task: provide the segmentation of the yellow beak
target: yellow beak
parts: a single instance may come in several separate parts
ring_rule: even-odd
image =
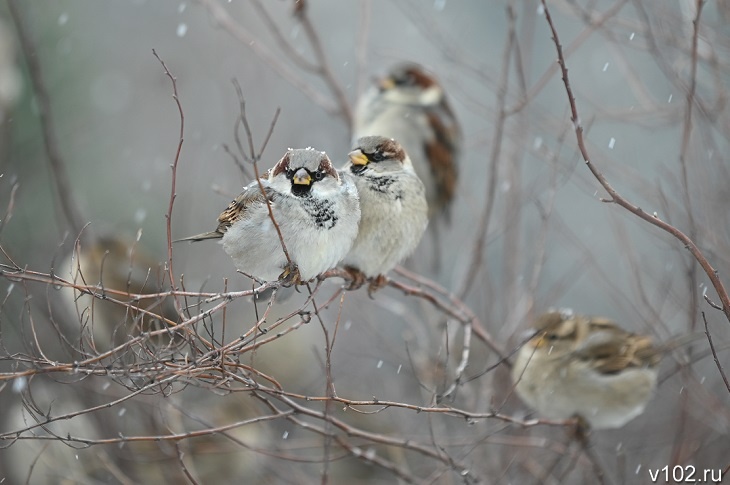
[[[379,87],[381,91],[389,90],[394,88],[395,86],[395,81],[390,77],[386,77],[382,79],[381,79],[379,83]]]
[[[303,185],[311,185],[312,179],[308,172],[304,168],[300,168],[293,176],[292,181],[294,184]]]
[[[348,155],[353,165],[362,166],[368,165],[369,161],[368,159],[359,148],[355,150],[351,151]]]

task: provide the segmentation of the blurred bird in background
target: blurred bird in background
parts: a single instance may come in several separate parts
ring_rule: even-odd
[[[95,297],[84,291],[74,288],[65,288],[61,291],[63,303],[72,316],[71,321],[79,323],[82,331],[87,330],[91,332],[90,345],[97,351],[105,351],[143,332],[172,328],[180,319],[171,297],[167,296],[140,298],[136,295],[153,295],[165,291],[161,283],[164,279],[164,265],[147,251],[138,241],[117,233],[108,233],[100,236],[84,238],[62,262],[60,276],[68,279],[76,285],[94,287]],[[156,343],[169,342],[170,338],[155,339]]]
[[[368,135],[378,135],[398,140],[410,157],[416,173],[424,184],[434,244],[434,266],[437,270],[440,265],[440,249],[437,219],[443,218],[446,223],[450,222],[450,209],[456,194],[458,177],[458,162],[462,145],[461,129],[449,104],[444,89],[434,76],[415,63],[401,63],[392,67],[388,74],[374,83],[359,99],[355,112],[353,141]]]
[[[621,427],[642,413],[654,393],[657,384],[658,368],[663,353],[698,337],[694,335],[682,336],[663,345],[654,345],[651,337],[627,332],[607,318],[575,315],[568,311],[551,311],[539,317],[534,326],[536,333],[520,350],[511,372],[516,392],[524,402],[544,416],[553,419],[568,419],[577,416],[593,428],[598,429]]]

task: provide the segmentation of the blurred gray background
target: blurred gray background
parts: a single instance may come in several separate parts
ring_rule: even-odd
[[[730,338],[727,320],[701,298],[710,281],[679,242],[615,205],[600,202],[606,195],[578,154],[565,91],[557,69],[555,47],[538,1],[375,0],[365,1],[311,0],[307,9],[334,75],[352,105],[363,88],[395,62],[406,60],[422,63],[442,81],[465,134],[452,226],[442,231],[441,268],[432,268],[428,236],[407,266],[459,295],[504,349],[512,349],[535,316],[551,307],[573,307],[577,312],[611,317],[628,329],[662,338],[703,328],[702,311],[720,346]],[[219,213],[248,181],[222,147],[235,149],[234,124],[240,110],[231,79],[240,81],[255,142],[259,146],[278,107],[282,111],[259,167],[269,169],[290,146],[324,149],[339,166],[351,147],[348,125],[279,74],[282,65],[330,103],[335,99],[323,79],[290,62],[258,9],[249,1],[66,1],[21,3],[51,99],[53,123],[72,182],[72,195],[92,230],[135,237],[141,229],[140,245],[165,261],[165,220],[180,123],[169,80],[151,52],[154,48],[175,76],[186,123],[172,222],[173,239],[211,230]],[[634,203],[690,234],[723,278],[730,271],[728,94],[730,47],[725,2],[707,2],[702,11],[694,105],[688,142],[683,144],[691,68],[693,2],[599,1],[548,1],[563,46],[591,158],[619,192]],[[428,406],[452,374],[461,352],[461,325],[420,300],[386,288],[371,301],[363,291],[346,295],[333,364],[338,395],[353,399],[377,398]],[[711,468],[727,467],[730,398],[701,339],[686,358],[698,361],[677,371],[681,357],[666,358],[663,374],[668,375],[646,413],[622,429],[594,434],[597,452],[614,483],[647,483],[646,469],[674,464]],[[20,265],[45,273],[69,252],[74,239],[58,203],[41,136],[38,113],[12,21],[2,5],[8,70],[17,70],[1,114],[0,213],[5,211],[17,183],[12,216],[0,233],[1,246]],[[395,410],[359,418],[358,426],[390,435],[437,442],[473,465],[481,479],[497,484],[534,481],[569,448],[562,428],[539,427],[522,430],[491,419],[468,425],[461,419]],[[324,391],[322,330],[312,322],[261,350],[261,365],[294,392],[320,396]],[[174,245],[174,269],[189,290],[223,291],[251,289],[251,281],[238,274],[218,244]],[[497,357],[480,342],[473,341],[467,382],[452,405],[484,413],[508,399],[510,386],[503,368],[479,375]],[[20,291],[10,279],[0,279],[0,295],[8,295],[2,311],[2,340],[11,355],[23,342],[25,296],[33,295],[32,310],[43,316],[59,305],[57,295],[42,284]],[[285,41],[308,59],[315,57],[290,1],[261,1]],[[321,462],[298,465],[262,452],[248,470],[261,481],[303,483],[275,469],[283,462],[311,483],[320,481]],[[332,483],[398,483],[396,476],[349,456]],[[390,459],[407,465],[415,478],[438,483],[457,483],[457,473],[390,451]],[[259,449],[286,449],[291,456],[321,451],[320,438],[297,428],[297,445],[289,449],[278,440],[285,427],[262,440]],[[464,293],[465,280],[479,250],[476,245],[495,162],[495,198],[478,273]],[[238,299],[228,307],[229,336],[242,333],[254,323],[252,303]],[[198,388],[182,403],[197,403],[200,415],[215,416],[224,399]],[[40,449],[18,445],[0,450],[0,461],[27,468]],[[573,471],[563,460],[555,469],[565,471],[564,483],[592,478],[590,464],[578,458]],[[240,483],[241,470],[203,472],[202,460],[197,473],[217,483]],[[304,294],[295,294],[274,308],[278,316],[304,303]],[[85,449],[93,462],[102,447],[116,466],[124,462],[109,445]],[[502,409],[524,417],[531,411],[512,397]],[[0,387],[1,414],[20,398]],[[88,483],[121,481],[118,476],[87,473]],[[23,470],[6,472],[9,483],[22,483]],[[226,450],[229,463],[253,451]],[[242,35],[233,36],[221,19],[229,19]],[[129,468],[131,481],[151,473]],[[22,427],[7,418],[2,432]],[[5,360],[3,372],[15,371],[12,360]],[[144,404],[165,408],[162,398]],[[720,352],[721,362],[730,368],[727,352]],[[30,483],[43,482],[40,468]]]

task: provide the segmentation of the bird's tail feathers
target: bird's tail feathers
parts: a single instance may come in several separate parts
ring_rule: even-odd
[[[198,241],[210,239],[218,239],[223,237],[223,233],[217,231],[209,232],[187,237],[183,238],[173,241],[174,242],[189,241],[193,242]]]

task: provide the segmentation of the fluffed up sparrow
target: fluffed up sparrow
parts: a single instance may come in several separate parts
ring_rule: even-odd
[[[357,235],[360,212],[357,190],[351,177],[336,170],[325,153],[308,147],[307,149],[289,149],[282,159],[260,180],[266,196],[262,192],[257,181],[250,183],[243,191],[218,217],[218,226],[215,231],[181,239],[193,241],[220,238],[225,251],[232,259],[241,272],[263,281],[281,280],[286,283],[297,283],[310,280],[325,271],[335,266],[349,251]],[[291,266],[283,250],[276,228],[272,222],[267,205],[267,198],[291,260]]]
[[[670,346],[654,346],[651,337],[625,331],[614,322],[604,318],[590,317],[555,311],[540,316],[535,325],[536,333],[520,350],[511,372],[517,393],[524,402],[547,418],[562,419],[577,417],[596,429],[621,427],[642,413],[653,394],[657,384],[658,366],[663,354]]]
[[[363,283],[363,276],[378,279],[371,284],[370,291],[376,290],[382,283],[381,277],[413,252],[420,241],[428,223],[428,208],[423,184],[418,177],[406,152],[396,140],[379,136],[367,136],[359,139],[356,148],[349,153],[350,161],[342,168],[353,175],[360,197],[361,218],[359,232],[352,248],[342,262],[355,276],[355,288]]]
[[[448,220],[450,206],[455,195],[458,175],[457,163],[461,146],[461,133],[459,125],[448,103],[443,89],[436,79],[419,65],[411,63],[401,63],[393,67],[385,77],[379,80],[364,93],[358,102],[355,115],[353,141],[368,135],[379,135],[398,140],[411,158],[416,173],[424,184],[429,210],[429,216],[444,214]]]

